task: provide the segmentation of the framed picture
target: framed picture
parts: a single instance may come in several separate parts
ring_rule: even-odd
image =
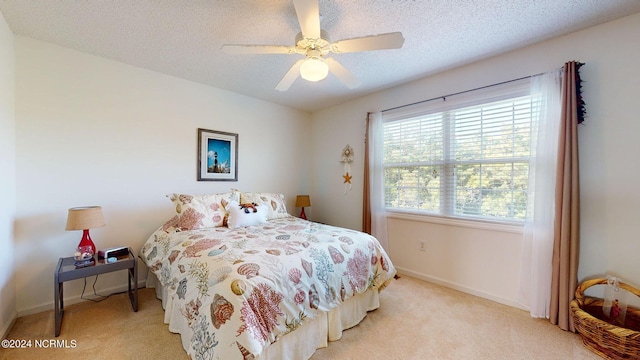
[[[198,128],[198,166],[197,181],[237,181],[238,157],[238,134],[202,129]]]

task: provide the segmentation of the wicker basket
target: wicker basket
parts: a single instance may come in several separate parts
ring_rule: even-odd
[[[607,279],[599,278],[586,281],[580,284],[576,290],[575,299],[570,302],[571,315],[576,329],[582,339],[584,346],[605,359],[640,359],[640,309],[628,306],[626,314],[624,328],[602,320],[606,318],[603,313],[602,308],[604,301],[601,299],[584,296],[584,291],[594,285],[607,285]],[[640,290],[624,283],[619,283],[620,287],[640,297]]]

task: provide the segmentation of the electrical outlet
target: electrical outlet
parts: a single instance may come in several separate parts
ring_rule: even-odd
[[[421,240],[419,243],[419,250],[422,251],[426,251],[426,245],[424,240]]]

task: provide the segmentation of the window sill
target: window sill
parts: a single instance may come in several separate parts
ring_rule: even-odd
[[[450,218],[431,215],[404,212],[390,211],[386,213],[386,217],[390,218],[413,221],[432,223],[452,226],[472,228],[476,229],[496,231],[512,233],[523,234],[523,224],[518,224],[494,222],[475,220],[471,220],[459,218]]]

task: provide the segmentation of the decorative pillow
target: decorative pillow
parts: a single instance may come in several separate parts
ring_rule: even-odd
[[[196,195],[182,194],[174,194],[166,195],[174,203],[178,219],[169,220],[175,228],[181,230],[193,230],[203,228],[223,226],[227,212],[225,206],[234,199],[233,193]]]
[[[240,201],[240,191],[236,189],[231,189],[231,191],[230,192],[218,194],[222,197],[223,201],[223,206],[227,207],[227,204],[234,201],[239,203]]]
[[[229,212],[228,227],[232,229],[235,228],[261,224],[267,221],[266,215],[267,211],[267,208],[261,204],[253,203],[240,204],[236,202],[231,202],[228,207]]]
[[[178,227],[179,222],[179,218],[178,215],[176,215],[162,225],[162,230],[167,233],[172,233],[180,230]]]
[[[265,206],[268,210],[266,215],[268,220],[287,217],[291,216],[287,213],[284,196],[283,194],[273,193],[240,193],[240,203],[256,203]]]

